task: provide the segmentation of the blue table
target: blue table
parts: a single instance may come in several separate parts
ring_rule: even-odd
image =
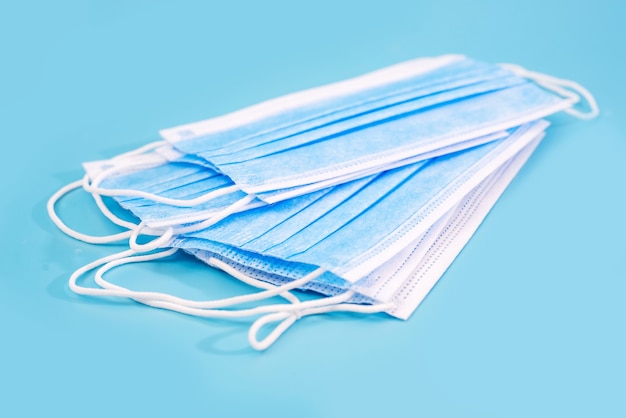
[[[566,3],[558,0],[500,1],[430,1],[341,2],[321,0],[298,6],[293,2],[133,2],[113,1],[5,2],[0,7],[0,103],[4,152],[1,167],[2,272],[0,282],[0,416],[229,416],[316,417],[422,416],[431,417],[625,417],[626,223],[626,82],[626,3],[620,0]],[[157,139],[157,130],[218,115],[278,95],[339,80],[411,58],[456,52],[491,62],[513,62],[538,71],[578,81],[597,96],[602,116],[589,122],[556,116],[546,138],[460,255],[409,322],[384,317],[342,314],[303,319],[269,350],[259,354],[246,345],[247,322],[202,320],[122,301],[105,301],[76,296],[67,287],[67,278],[75,268],[120,248],[89,246],[62,235],[46,217],[45,201],[58,187],[81,176],[80,162],[107,158]],[[129,284],[178,289],[183,294],[217,297],[249,290],[186,256],[171,260],[121,268],[111,273],[111,279]],[[88,196],[76,192],[60,203],[60,212],[73,227],[96,234],[116,231],[97,212]]]

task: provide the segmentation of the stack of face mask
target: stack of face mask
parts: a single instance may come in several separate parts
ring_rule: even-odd
[[[69,279],[72,290],[85,295],[127,297],[148,305],[203,317],[257,317],[250,329],[249,339],[254,348],[266,349],[291,325],[303,316],[335,311],[382,312],[406,320],[445,271],[542,138],[548,123],[540,119],[562,110],[582,118],[594,117],[598,111],[592,96],[577,83],[527,71],[514,65],[490,65],[456,55],[410,61],[342,82],[281,97],[227,115],[162,131],[164,140],[107,160],[85,163],[86,177],[61,189],[48,202],[49,215],[65,233],[86,242],[101,243],[128,240],[129,249],[79,268]],[[104,280],[104,273],[119,265],[166,257],[181,249],[245,282],[262,290],[252,294],[212,301],[188,300],[164,293],[130,290]],[[106,237],[91,237],[69,229],[54,212],[55,201],[70,190],[81,187],[93,195],[104,216],[129,231]],[[101,196],[110,196],[140,219],[138,226],[115,216],[104,203]],[[276,296],[282,296],[288,303],[237,308],[241,305]],[[76,279],[94,268],[97,288],[80,286]],[[313,290],[321,297],[301,302],[291,290]],[[585,114],[573,108],[582,94],[592,110]],[[265,338],[258,340],[259,329],[272,322],[277,324]],[[157,237],[145,245],[137,242],[142,234]]]

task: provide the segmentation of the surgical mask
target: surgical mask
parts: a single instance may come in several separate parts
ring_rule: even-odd
[[[332,89],[324,87],[305,94],[280,98],[225,117],[164,131],[164,135],[177,147],[184,150],[186,144],[213,167],[230,177],[237,184],[207,193],[207,198],[233,192],[238,188],[268,203],[291,197],[387,169],[402,162],[406,163],[452,152],[450,146],[475,146],[478,137],[488,140],[489,135],[561,110],[573,111],[571,107],[579,97],[562,89],[561,84],[573,88],[592,101],[581,87],[564,81],[510,67],[513,72],[503,71],[503,67],[478,63],[459,56],[445,56],[404,65],[400,80],[416,83],[415,77],[422,77],[420,86],[427,86],[437,79],[439,94],[428,94],[409,101],[401,100],[395,105],[359,113],[362,97],[382,89],[389,98],[398,95],[393,76],[383,84],[380,78],[364,76],[366,80],[378,80],[373,85],[360,81],[350,80]],[[465,65],[470,88],[495,82],[502,83],[490,90],[468,92],[468,96],[461,95],[454,101],[437,106],[434,98],[459,91],[449,86],[450,74],[457,72],[457,79],[463,79],[464,72],[456,68]],[[313,128],[299,124],[303,121],[318,120],[320,115],[342,114],[338,120]],[[542,86],[561,94],[563,98],[547,92],[526,81],[525,76],[531,77]],[[239,150],[245,141],[243,161],[232,152],[233,141]],[[297,130],[284,137],[274,133],[286,127]],[[217,147],[221,150],[210,158],[202,149]],[[106,195],[107,190],[95,187],[85,187],[90,191]],[[262,135],[244,135],[252,127],[258,128]],[[259,136],[267,136],[267,131],[279,136],[264,139],[259,143]],[[183,199],[168,204],[187,205]],[[404,111],[402,106],[418,106]],[[279,192],[289,188],[288,196]],[[224,136],[231,138],[224,146]],[[386,73],[393,75],[396,71],[389,69]],[[393,136],[394,141],[381,140]],[[475,77],[484,77],[482,84]],[[324,154],[325,158],[310,157]],[[213,157],[219,160],[216,165]],[[352,86],[346,90],[344,85]]]
[[[261,318],[253,327],[257,327],[271,320],[283,320],[272,335],[278,335],[297,317],[339,309],[367,312],[391,311],[399,307],[396,302],[378,303],[367,294],[382,283],[368,276],[379,269],[393,265],[393,259],[405,257],[405,251],[412,246],[421,250],[417,252],[411,251],[413,261],[419,258],[416,254],[423,254],[423,258],[429,254],[430,248],[434,246],[441,233],[450,224],[447,220],[458,202],[491,175],[525,149],[531,146],[533,139],[529,136],[523,141],[511,141],[508,147],[501,146],[511,138],[497,140],[508,134],[502,131],[506,125],[496,125],[500,121],[505,119],[497,119],[501,116],[497,115],[478,128],[470,124],[465,125],[466,132],[460,136],[451,135],[455,139],[441,148],[434,147],[429,151],[422,154],[394,154],[390,160],[382,160],[341,174],[335,173],[323,180],[299,185],[279,184],[280,188],[274,188],[260,194],[276,195],[277,191],[286,190],[295,199],[306,187],[306,191],[319,190],[318,195],[310,196],[311,202],[306,204],[293,216],[299,229],[287,234],[286,239],[263,249],[269,254],[263,254],[261,260],[246,256],[253,252],[243,247],[255,245],[267,245],[270,241],[261,239],[267,231],[256,237],[239,237],[246,240],[240,247],[192,236],[197,232],[198,226],[210,227],[211,224],[216,224],[214,231],[221,225],[216,222],[227,222],[236,213],[245,210],[252,214],[255,203],[261,205],[268,202],[247,193],[233,196],[235,202],[218,209],[219,215],[208,224],[199,218],[198,225],[177,224],[177,228],[169,228],[153,245],[137,246],[133,249],[95,262],[78,270],[72,277],[71,286],[74,291],[97,295],[114,295],[131,297],[154,306],[208,316],[240,316],[256,313],[268,313],[266,317]],[[143,261],[172,254],[175,249],[163,251],[157,254],[137,255],[141,251],[165,245],[171,245],[182,238],[181,245],[195,241],[208,243],[217,247],[208,247],[203,250],[189,245],[188,251],[205,251],[248,269],[253,268],[269,277],[281,277],[289,281],[278,289],[262,280],[251,279],[241,272],[233,269],[224,264],[215,263],[230,272],[234,276],[265,290],[259,294],[228,301],[215,301],[208,303],[193,303],[169,296],[148,292],[130,292],[118,286],[83,291],[76,283],[76,279],[81,273],[105,263],[101,273],[120,264]],[[216,171],[217,165],[199,155],[184,154],[162,144],[154,144],[133,152],[117,157],[91,169],[92,173],[87,176],[87,181],[82,183],[85,189],[93,192],[96,199],[100,198],[98,193],[104,190],[89,183],[94,177],[101,176],[102,185],[113,178],[106,173],[109,169],[111,173],[126,175],[137,174],[141,177],[141,171],[166,165],[173,161],[183,162],[200,167],[204,170],[212,170],[212,173],[197,172],[160,179],[155,182],[143,182],[139,188],[146,188],[141,197],[135,194],[137,187],[132,181],[128,189],[115,190],[114,196],[124,196],[127,191],[128,198],[120,198],[120,200],[140,208],[147,208],[148,213],[153,210],[150,203],[142,202],[137,204],[137,200],[150,200],[171,199],[167,202],[160,202],[170,206],[189,206],[195,214],[202,213],[189,202],[199,196],[203,204],[229,194],[236,194],[242,190],[241,185],[234,182],[232,177],[222,178],[224,173]],[[367,206],[357,215],[357,209],[350,218],[350,206],[343,206],[338,203],[341,199],[335,201],[334,205],[328,204],[323,215],[314,218],[316,222],[307,223],[305,218],[300,218],[295,215],[312,207],[318,209],[316,202],[325,200],[326,196],[334,196],[333,191],[341,184],[358,179],[362,179],[363,185],[360,190],[375,179],[381,172],[396,169],[408,176],[399,183],[397,190],[393,188],[394,193],[385,193],[374,205]],[[404,185],[420,173],[428,172],[431,161],[419,163],[420,167],[416,168],[419,161],[436,157],[438,152],[445,154],[463,149],[464,145],[471,149],[463,153],[467,163],[476,170],[464,170],[457,165],[458,171],[454,172],[454,166],[465,159],[460,159],[450,165],[451,174],[446,170],[431,170],[432,178],[436,180],[450,180],[445,187],[436,181],[431,182],[429,187],[424,187],[422,200],[403,200],[411,193],[397,194],[398,190],[403,191],[400,185]],[[571,112],[570,106],[577,100],[577,96],[567,96],[568,91],[558,91],[559,86],[565,85],[579,91],[586,97],[584,90],[580,86],[570,85],[562,81],[511,68],[522,76],[530,76],[543,86],[555,91],[566,98],[562,100],[540,90],[539,91],[555,100],[543,102],[530,94],[528,104],[539,103],[538,107],[529,106],[523,117],[527,117],[539,108],[544,111],[554,104],[554,109],[559,106]],[[459,76],[455,81],[461,84],[453,86],[443,77],[433,84],[439,86],[440,90],[431,90],[429,96],[408,100],[405,96],[392,104],[385,102],[369,113],[384,112],[392,108],[399,109],[408,102],[421,100],[425,97],[436,96],[442,97],[450,91],[467,88],[476,84],[493,82],[487,79],[470,81]],[[259,300],[271,295],[281,295],[294,305],[287,307],[264,307],[253,311],[240,310],[215,312],[215,308],[229,306],[242,301]],[[324,286],[337,294],[329,292],[329,297],[324,300],[309,304],[296,302],[288,291],[305,286]],[[384,214],[390,212],[381,210],[381,201],[396,209],[401,202],[416,204],[418,209],[411,217],[377,224]],[[336,248],[346,248],[346,243],[352,244],[354,240],[345,241],[368,224],[374,227],[375,233],[372,239],[377,243],[370,247],[348,248],[347,254],[338,254]],[[487,97],[492,99],[503,92],[509,92],[526,87],[529,83],[520,83],[487,92],[458,101],[434,106],[416,114],[435,111],[440,111],[456,104]],[[304,123],[317,123],[312,120],[322,121],[316,128],[324,128],[329,124],[328,117],[334,112],[319,112],[308,119],[287,123],[276,129],[294,129]],[[53,196],[48,205],[49,211],[56,223],[60,222],[54,213],[54,201],[65,192],[81,185],[74,183]],[[415,115],[410,114],[363,129],[364,131]],[[233,146],[241,148],[235,152],[243,151],[248,152],[255,147],[245,147],[240,141]],[[470,107],[456,109],[474,115],[474,111],[480,113],[480,109]],[[333,222],[328,222],[328,213],[343,214]],[[398,283],[402,282],[401,290],[406,282],[406,277],[404,281],[397,279],[391,281],[396,285],[384,289],[398,288]],[[441,136],[436,136],[425,141],[441,145]],[[357,103],[353,106],[345,106],[336,111],[340,113],[362,105]],[[374,303],[369,306],[355,306],[353,302],[360,297],[359,302]],[[482,150],[487,150],[486,154],[477,157],[477,149],[481,149],[480,143],[484,143]],[[496,109],[486,109],[487,113],[499,114],[500,106]],[[333,155],[326,155],[331,166],[340,160],[332,160]],[[387,100],[394,97],[394,94],[382,95],[380,100]],[[472,77],[482,77],[481,71],[472,72]],[[183,214],[177,222],[184,222],[189,214]],[[162,197],[158,193],[171,193],[172,198]],[[315,224],[324,225],[326,229],[316,230]],[[592,114],[598,111],[591,100]],[[284,153],[263,155],[261,159]],[[131,234],[136,234],[138,229],[134,224]],[[311,145],[318,145],[326,141],[314,141]],[[164,216],[163,212],[154,217],[157,223],[160,216]],[[372,141],[377,136],[363,136]],[[453,155],[438,160],[453,159]],[[255,267],[245,265],[251,263],[254,259]],[[386,294],[398,294],[386,289]],[[393,222],[396,222],[394,230],[390,233]],[[441,123],[452,125],[448,119]],[[462,226],[464,231],[472,230],[466,226]],[[339,135],[332,139],[342,138],[347,135]],[[279,119],[281,113],[273,111]],[[375,154],[382,149],[373,148]],[[202,309],[204,312],[197,312],[192,309]],[[428,242],[432,244],[425,253]],[[355,290],[358,286],[361,291],[357,294]],[[399,129],[402,125],[390,125]],[[397,95],[408,94],[406,90]],[[144,155],[147,150],[153,155]],[[541,131],[544,127],[538,127],[536,131]],[[152,231],[159,235],[163,231]],[[201,183],[205,186],[199,187],[196,183]],[[407,298],[414,301],[414,295]],[[169,168],[163,168],[164,172],[168,172]],[[341,293],[341,289],[351,289]],[[472,160],[472,155],[479,160]],[[481,137],[480,133],[488,132]],[[395,195],[396,200],[389,198]],[[405,290],[403,294],[411,294]],[[215,183],[222,181],[222,185]],[[455,188],[452,184],[460,186]],[[509,133],[514,133],[512,128]],[[227,154],[221,153],[220,157]],[[100,206],[105,214],[105,209]],[[425,238],[430,233],[430,238]]]
[[[191,147],[185,147],[186,141],[174,142],[175,147],[187,153],[193,152],[218,167],[229,164],[239,163],[258,158],[300,146],[367,126],[382,123],[390,119],[447,103],[503,89],[524,83],[524,80],[512,75],[507,71],[498,68],[499,76],[458,88],[446,88],[440,92],[441,85],[433,92],[429,90],[416,97],[393,97],[394,102],[383,104],[380,108],[368,109],[354,108],[354,113],[318,126],[302,126],[298,124],[290,128],[291,132],[276,134],[273,130],[271,136],[267,138],[268,134],[254,136],[246,141],[240,140],[233,145],[223,147],[217,150],[202,151],[190,151],[199,146]],[[195,143],[201,142],[203,146],[211,146],[215,142],[211,135],[188,141]],[[490,77],[490,73],[483,76]]]
[[[329,162],[333,156],[346,157],[345,153],[331,152],[328,146],[337,147],[336,141],[352,140],[348,149],[365,151],[354,140],[373,145],[390,143],[390,141],[377,141],[375,138],[394,137],[394,144],[411,141],[419,143],[419,138],[416,139],[416,126],[430,126],[431,129],[418,129],[420,135],[425,138],[449,135],[450,129],[463,129],[467,132],[463,138],[456,137],[455,142],[446,145],[440,152],[447,153],[454,151],[451,147],[474,146],[478,143],[487,142],[499,136],[502,132],[481,132],[487,135],[476,137],[476,127],[483,125],[485,121],[479,118],[479,114],[490,116],[503,112],[502,98],[497,95],[514,91],[530,101],[508,99],[503,101],[525,109],[532,114],[532,109],[528,110],[529,104],[539,96],[553,104],[559,102],[561,106],[564,101],[545,93],[528,83],[517,87],[479,97],[473,100],[489,98],[494,110],[489,111],[490,107],[481,101],[468,107],[467,100],[432,110],[405,117],[365,129],[349,133],[333,140],[311,144],[312,147],[322,146],[326,148],[318,152],[312,151],[307,147],[301,147],[294,150],[288,155],[281,153],[246,162],[257,164],[264,160],[263,167],[258,167],[249,172],[255,179],[259,179],[273,167],[280,167],[278,171],[289,172],[289,165],[296,168]],[[238,189],[242,183],[234,184],[225,177],[212,177],[210,181],[199,182],[182,185],[187,188],[192,187],[192,197],[186,201],[194,201],[199,198],[212,197],[203,207],[196,206],[192,212],[200,211],[200,218],[220,210],[231,211],[231,205],[237,205],[237,210],[261,204],[258,199],[274,202],[279,200],[275,193],[271,196],[258,195],[247,195]],[[334,184],[334,180],[344,182],[352,176],[357,177],[386,168],[411,163],[416,160],[438,154],[436,150],[431,150],[429,154],[420,154],[406,157],[395,161],[391,160],[381,165],[368,167],[355,171],[350,157],[341,164],[349,164],[351,172],[344,172],[339,175],[313,181],[314,187],[309,183],[300,186],[300,192],[293,190],[295,184],[281,184],[286,187],[293,187],[289,190],[288,198],[303,192]],[[165,207],[154,217],[138,215],[154,226],[163,226],[181,221],[179,217],[172,215],[170,208]],[[145,202],[129,202],[124,205],[129,209],[146,206]],[[125,180],[126,186],[114,185],[118,193],[124,193],[124,187],[130,188],[127,183],[133,183],[133,178]],[[163,195],[169,205],[174,200],[181,201],[179,195]],[[324,159],[311,159],[309,155],[326,155]],[[467,119],[465,123],[458,117],[453,115],[463,115]],[[428,124],[418,122],[429,118]],[[463,109],[457,109],[458,105],[464,105]],[[440,113],[439,119],[432,114]],[[266,158],[275,159],[269,163]],[[104,189],[112,189],[103,184]],[[187,221],[194,222],[197,217]],[[524,90],[516,91],[523,86]],[[451,125],[449,120],[455,120]]]
[[[193,152],[207,159],[248,193],[259,193],[317,182],[387,164],[435,150],[480,135],[475,131],[490,126],[483,134],[510,128],[572,106],[570,102],[546,92],[496,65],[484,74],[501,73],[500,78],[473,85],[464,93],[465,89],[457,89],[437,94],[422,96],[374,111],[351,114],[337,121],[314,129],[307,127],[282,137],[258,140],[258,135],[237,140],[234,152],[232,147],[223,147],[218,151],[203,151],[215,147],[214,142],[222,144],[220,138],[228,135],[231,131],[222,129],[218,133],[172,141],[174,146],[185,152]],[[276,120],[270,117],[273,126],[290,126],[291,120]],[[296,106],[281,117],[288,119],[299,110]],[[456,63],[427,72],[430,77]],[[238,138],[240,128],[232,128],[232,137]],[[248,144],[242,151],[242,141]],[[382,140],[393,136],[394,141]],[[325,155],[323,159],[310,156]],[[478,88],[484,84],[491,87]],[[306,108],[308,114],[315,112]]]

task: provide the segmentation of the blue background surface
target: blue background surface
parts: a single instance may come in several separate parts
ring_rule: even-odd
[[[0,114],[4,160],[0,166],[2,265],[0,284],[0,416],[123,416],[168,415],[309,417],[368,416],[483,417],[626,417],[626,255],[624,210],[626,170],[626,3],[622,1],[564,2],[559,0],[489,1],[280,2],[120,1],[1,2],[0,9]],[[341,79],[415,57],[455,52],[491,62],[512,62],[545,73],[576,80],[595,94],[603,114],[591,122],[557,117],[546,138],[450,269],[408,322],[377,316],[336,315],[303,319],[269,350],[260,354],[246,346],[247,323],[204,320],[148,308],[129,302],[95,300],[72,295],[65,282],[75,268],[119,249],[82,244],[61,234],[45,215],[45,201],[58,187],[81,176],[80,162],[109,157],[158,139],[157,130],[218,115],[268,98]],[[110,279],[133,285],[148,285],[208,297],[248,291],[186,256],[173,260],[134,266],[113,272]],[[73,227],[92,233],[115,232],[98,214],[87,195],[75,193],[59,204],[61,214]]]

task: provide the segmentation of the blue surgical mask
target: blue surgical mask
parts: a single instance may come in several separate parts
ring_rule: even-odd
[[[276,192],[290,188],[289,197],[384,170],[401,162],[417,158],[425,159],[450,152],[449,147],[461,144],[475,146],[471,139],[488,136],[540,117],[571,107],[573,99],[553,95],[500,66],[479,63],[459,56],[447,57],[424,61],[429,65],[418,65],[398,78],[374,83],[358,83],[344,94],[338,94],[332,89],[322,88],[323,94],[308,93],[302,97],[317,96],[316,100],[283,98],[275,100],[281,105],[260,105],[228,117],[202,122],[184,128],[165,131],[164,135],[177,147],[198,159],[203,158],[209,165],[232,179],[238,188],[268,203],[277,202]],[[270,113],[258,112],[259,108],[275,108]],[[230,184],[221,189],[234,193],[234,186]],[[107,192],[101,188],[90,190],[101,193]],[[377,99],[364,100],[371,95]]]
[[[130,235],[131,250],[101,259],[76,271],[70,279],[71,290],[88,295],[127,296],[148,305],[206,317],[234,317],[266,313],[250,329],[253,337],[265,323],[281,322],[263,344],[251,336],[254,347],[263,349],[300,317],[336,310],[363,312],[386,312],[401,319],[409,316],[465,244],[504,188],[538,143],[547,123],[533,121],[562,109],[581,116],[571,107],[579,98],[562,86],[575,90],[589,100],[592,116],[598,112],[593,100],[580,85],[508,66],[495,66],[472,61],[460,56],[447,56],[402,64],[358,79],[280,98],[224,117],[162,132],[170,144],[156,144],[100,162],[85,164],[88,173],[82,184],[94,197],[106,216],[132,231],[88,242],[106,242]],[[250,284],[264,290],[257,294],[217,301],[191,301],[160,293],[131,291],[105,281],[102,275],[115,266],[168,256],[180,248]],[[142,221],[138,226],[120,222],[103,206],[100,194],[114,196],[120,204],[137,214]],[[260,300],[277,294],[291,303],[247,309],[222,309],[236,304]],[[52,197],[47,207],[53,219],[66,232],[80,239],[86,236],[69,231],[54,212],[54,202],[67,191],[80,186],[78,182],[64,188]],[[102,289],[80,287],[76,280],[81,273],[102,265],[95,277]],[[327,297],[302,303],[289,290],[312,289]],[[160,236],[151,243],[139,245],[135,240],[141,231]]]
[[[387,100],[378,108],[354,109],[354,113],[345,116],[318,126],[303,126],[299,124],[290,128],[290,132],[286,134],[282,132],[255,136],[245,141],[240,141],[232,145],[215,150],[200,150],[190,151],[199,147],[185,147],[187,140],[174,143],[177,148],[187,153],[193,153],[213,163],[216,167],[246,161],[307,144],[375,124],[382,123],[391,118],[396,118],[431,107],[467,98],[471,96],[483,94],[514,86],[526,82],[521,78],[514,76],[509,72],[498,68],[494,71],[498,76],[491,74],[485,74],[483,80],[459,87],[446,86],[444,90],[440,91],[441,85],[436,89],[430,89],[408,97],[393,97],[393,101]],[[200,142],[209,146],[213,144],[213,138],[209,136],[189,141],[196,143]]]
[[[388,95],[380,107],[372,109],[353,106],[348,114],[336,110],[346,103],[341,100],[324,101],[324,115],[339,115],[335,121],[305,126],[294,122],[303,119],[302,113],[308,115],[317,114],[308,102],[305,106],[295,105],[287,112],[254,120],[251,128],[243,116],[241,125],[198,136],[198,128],[191,129],[195,136],[172,139],[173,145],[187,153],[193,152],[211,162],[222,172],[230,177],[248,193],[260,193],[328,180],[335,177],[384,165],[470,139],[462,136],[462,132],[472,132],[471,137],[476,137],[475,131],[488,125],[493,128],[485,134],[515,126],[571,106],[570,102],[538,88],[525,80],[498,66],[482,64],[466,59],[460,59],[409,80],[422,86],[455,72],[460,73],[460,63],[475,70],[473,76],[481,75],[485,80],[457,88],[442,88],[408,99],[404,94],[397,95],[394,82],[384,86]],[[441,122],[455,120],[454,126]],[[467,115],[465,122],[457,115]],[[384,141],[388,137],[393,137],[395,141]],[[293,130],[284,133],[285,126]],[[252,135],[248,131],[265,133]],[[325,158],[310,158],[323,154]],[[371,89],[364,92],[372,95]],[[332,154],[325,153],[332,148]],[[357,98],[350,99],[359,102]]]
[[[366,126],[362,129],[349,131],[343,134],[258,158],[219,166],[220,171],[227,175],[247,193],[257,193],[318,182],[376,167],[380,169],[401,160],[427,153],[480,136],[511,128],[569,107],[569,103],[528,83],[451,103],[424,111],[410,114],[378,124]]]

